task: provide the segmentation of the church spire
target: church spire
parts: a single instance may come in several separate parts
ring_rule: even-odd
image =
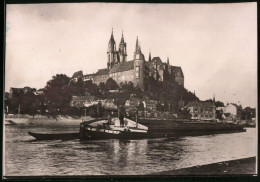
[[[149,49],[149,60],[147,61],[151,62],[151,51]]]
[[[114,41],[113,32],[113,28],[112,26],[111,39],[110,37],[110,42],[116,42]]]
[[[145,60],[144,56],[141,51],[141,48],[138,41],[138,35],[136,41],[136,46],[134,54],[134,60],[138,59],[141,60]]]
[[[138,41],[138,37],[137,35],[136,44],[136,53],[138,49],[139,48]]]
[[[122,32],[121,43],[124,43],[124,39],[123,30]]]
[[[169,57],[167,57],[167,63],[169,66]]]
[[[113,35],[113,27],[112,29],[111,36],[108,44],[107,57],[108,58],[107,61],[107,66],[108,70],[112,68],[115,63],[117,62],[117,58],[116,45]]]
[[[136,44],[135,53],[141,53],[141,48],[138,41],[138,37],[137,35]]]
[[[122,35],[121,40],[119,44],[119,51],[118,49],[119,55],[119,62],[123,62],[127,61],[127,57],[126,44],[124,41],[124,37],[123,32],[122,30]]]
[[[213,103],[215,106],[215,95],[214,93],[213,99]]]

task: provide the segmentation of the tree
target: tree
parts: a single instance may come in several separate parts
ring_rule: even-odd
[[[84,84],[84,80],[83,82],[82,78],[79,78],[77,82],[73,81],[70,82],[70,84],[73,88],[72,92],[74,96],[75,95],[80,96],[85,95],[85,91],[86,91]]]
[[[68,106],[71,100],[72,96],[73,86],[69,85],[70,81],[70,78],[67,76],[63,74],[58,74],[54,76],[53,75],[52,80],[48,81],[45,87],[44,96],[47,98],[48,102],[48,108],[49,112],[51,115],[64,114],[63,109]],[[65,113],[65,114],[69,114],[70,113]]]
[[[99,86],[100,91],[104,94],[107,90],[104,82],[100,82],[98,88]]]
[[[254,108],[246,107],[246,108],[242,110],[241,115],[241,119],[244,120],[251,120],[251,119],[256,117],[256,109]]]
[[[126,90],[127,84],[126,80],[125,82],[121,82],[120,85],[120,89],[125,90]]]
[[[64,86],[69,85],[70,81],[70,79],[67,75],[63,74],[55,74],[57,75],[53,76],[51,80],[47,82],[46,87],[44,88],[53,87],[60,88]]]
[[[127,88],[125,88],[129,91],[133,91],[134,87],[134,86],[133,82],[129,81],[127,84]]]
[[[19,91],[14,92],[12,95],[6,95],[5,102],[6,106],[8,106],[8,112],[11,113],[24,113],[34,115],[36,112],[36,97],[34,93],[36,90],[35,88],[25,87]]]
[[[105,85],[106,85],[107,90],[114,90],[118,89],[118,86],[116,82],[114,82],[116,81],[111,78],[108,78]]]
[[[91,81],[90,80],[85,82],[84,83],[84,87],[85,87],[87,92],[91,95],[98,96],[100,95],[99,88],[98,86]]]
[[[30,91],[25,94],[22,94],[21,105],[20,104],[21,110],[21,112],[29,114],[34,116],[36,113],[36,97],[34,93],[33,94],[33,90]]]
[[[222,114],[223,116],[223,110],[222,109],[220,110],[216,110],[216,119],[223,120]]]
[[[216,107],[224,107],[224,103],[220,101],[216,101],[215,104]]]

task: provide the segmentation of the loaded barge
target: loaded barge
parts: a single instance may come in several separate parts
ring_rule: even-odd
[[[40,133],[28,132],[28,134],[32,136],[38,140],[64,140],[77,139],[86,140],[109,139],[133,139],[156,138],[180,137],[183,136],[195,136],[226,133],[242,132],[246,131],[243,125],[228,123],[207,122],[199,121],[195,122],[190,120],[163,120],[141,119],[137,121],[133,121],[125,117],[122,124],[118,118],[111,118],[111,120],[109,121],[105,119],[98,119],[87,121],[82,122],[80,125],[80,131],[76,133]]]
[[[195,122],[190,120],[153,120],[141,119],[136,122],[129,119],[124,118],[124,126],[120,125],[120,122],[118,118],[113,118],[112,124],[108,124],[108,120],[102,120],[86,121],[80,124],[80,139],[112,139],[110,138],[119,139],[131,139],[154,138],[179,137],[184,136],[196,136],[212,134],[242,132],[246,131],[243,125],[228,123],[204,122],[200,121]]]

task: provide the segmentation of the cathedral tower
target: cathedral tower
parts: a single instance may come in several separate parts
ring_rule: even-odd
[[[119,52],[118,50],[119,54],[119,58],[120,62],[124,62],[127,61],[127,56],[126,47],[126,43],[124,41],[123,31],[122,34],[121,40],[119,46]]]
[[[112,32],[108,45],[107,55],[108,57],[107,64],[107,68],[108,70],[112,68],[114,65],[115,64],[118,62],[118,52],[116,50],[116,45],[113,35],[113,30],[112,28]]]
[[[137,36],[136,45],[136,46],[134,54],[134,69],[135,73],[134,77],[135,82],[135,86],[137,86],[142,90],[144,91],[145,87],[145,60],[144,56],[141,51],[141,48],[138,42],[138,38]]]

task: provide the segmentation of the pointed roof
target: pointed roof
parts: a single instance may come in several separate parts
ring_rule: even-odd
[[[185,108],[190,107],[196,107],[205,108],[214,107],[213,103],[212,102],[204,101],[192,100],[194,101],[189,101],[187,105],[186,104]]]
[[[123,30],[122,32],[121,43],[124,43],[124,39]]]
[[[138,37],[137,35],[136,44],[135,53],[141,53],[141,48],[138,41]]]
[[[147,61],[151,62],[151,51],[149,51],[149,60]]]
[[[152,57],[154,58],[150,61],[153,62],[154,62],[158,65],[162,64],[162,59],[161,61],[160,57]]]
[[[137,35],[136,44],[136,51],[139,46],[138,45],[138,37]]]
[[[112,33],[111,34],[110,41],[108,42],[115,42],[113,35],[113,27],[112,29]]]
[[[125,61],[127,62],[122,62],[114,65],[110,71],[109,72],[109,73],[113,73],[125,71],[132,70],[134,69],[134,61]]]

